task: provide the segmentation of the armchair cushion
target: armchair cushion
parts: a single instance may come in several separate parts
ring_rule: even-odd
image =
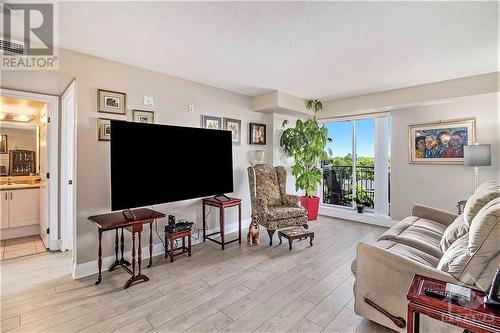
[[[270,220],[279,220],[283,219],[299,217],[303,216],[307,213],[305,209],[301,207],[280,206],[276,206],[274,207],[269,207],[268,210],[267,218]]]
[[[300,199],[298,195],[294,195],[288,194],[284,193],[286,194],[282,194],[281,198],[284,206],[295,207],[302,207],[300,204]]]
[[[443,253],[457,240],[468,232],[468,228],[465,222],[464,215],[460,214],[455,220],[454,222],[447,227],[440,242],[440,247]]]
[[[467,201],[464,210],[465,223],[469,226],[471,225],[472,221],[476,215],[487,203],[496,198],[500,197],[500,191],[498,185],[495,181],[487,181],[478,187],[471,197]]]
[[[282,204],[280,192],[280,188],[277,174],[273,168],[261,167],[253,167],[255,174],[256,197],[265,198],[268,206],[278,206]]]

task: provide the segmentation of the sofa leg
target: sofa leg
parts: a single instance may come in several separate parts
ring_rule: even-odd
[[[269,246],[272,246],[272,239],[273,235],[275,232],[275,230],[273,230],[267,229],[267,230],[270,240]]]

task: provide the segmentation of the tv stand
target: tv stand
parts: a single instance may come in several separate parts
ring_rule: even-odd
[[[218,194],[220,195],[215,195],[213,198],[219,202],[226,202],[231,200],[232,199],[224,194]]]
[[[127,210],[123,210],[122,213],[125,218],[130,221],[134,221],[136,218],[136,217],[133,212],[129,209],[125,209]]]

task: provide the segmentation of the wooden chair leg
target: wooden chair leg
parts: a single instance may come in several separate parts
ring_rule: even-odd
[[[273,235],[275,232],[275,230],[273,230],[267,229],[267,230],[270,240],[269,246],[272,246],[272,239]]]

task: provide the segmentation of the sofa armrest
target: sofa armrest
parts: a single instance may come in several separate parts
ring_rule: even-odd
[[[415,204],[412,210],[412,216],[416,216],[419,217],[438,222],[445,225],[449,225],[456,219],[458,215],[454,213],[447,211],[423,205]]]
[[[448,282],[457,283],[458,281],[447,273],[417,262],[398,254],[374,245],[360,242],[357,247],[356,278],[354,291],[355,295],[355,312],[359,315],[379,323],[385,326],[401,332],[406,332],[406,330],[396,326],[392,320],[367,303],[365,297],[394,316],[402,318],[406,320],[407,316],[407,306],[408,302],[406,298],[407,292],[414,275],[418,274],[429,277]]]
[[[297,195],[287,194],[283,194],[282,197],[283,204],[287,206],[297,207],[301,207],[300,202],[300,197]]]

